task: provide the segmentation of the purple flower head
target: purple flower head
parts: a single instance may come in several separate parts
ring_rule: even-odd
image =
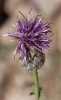
[[[17,44],[16,48],[14,52],[14,56],[19,52],[21,51],[22,57],[22,59],[26,59],[24,60],[29,61],[29,53],[31,48],[32,48],[44,54],[44,49],[49,49],[50,47],[51,38],[50,40],[51,34],[52,32],[50,27],[50,23],[44,21],[44,17],[43,19],[40,15],[36,15],[38,16],[31,18],[33,19],[27,20],[27,18],[19,11],[23,17],[24,19],[23,20],[19,20],[17,15],[17,26],[15,27],[16,26],[12,26],[14,27],[16,31],[14,32],[6,32],[6,37],[8,35],[9,36],[13,38],[13,39],[18,41],[18,46]],[[30,9],[29,16],[31,11]]]

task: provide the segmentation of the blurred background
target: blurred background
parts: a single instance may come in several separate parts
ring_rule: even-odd
[[[45,94],[45,97],[40,97],[40,100],[61,100],[61,0],[0,0],[0,35],[2,35],[5,31],[9,30],[12,31],[14,30],[9,26],[11,26],[16,23],[17,14],[19,18],[20,19],[24,18],[18,13],[19,9],[26,17],[28,17],[28,13],[31,7],[33,8],[32,13],[31,11],[32,16],[34,16],[38,14],[42,15],[46,20],[51,22],[52,24],[52,30],[54,34],[52,37],[53,42],[52,40],[50,51],[46,51],[46,60],[44,66],[38,71],[39,73],[39,83],[41,87],[43,87],[42,91],[41,92]],[[31,96],[30,98],[29,94],[32,90],[31,86],[34,84],[32,73],[25,70],[20,66],[19,62],[18,55],[17,55],[15,60],[14,61],[13,53],[17,44],[14,40],[14,42],[9,42],[10,40],[11,39],[7,37],[3,37],[1,38],[0,39],[0,100],[32,100],[30,99],[35,100],[35,96]]]

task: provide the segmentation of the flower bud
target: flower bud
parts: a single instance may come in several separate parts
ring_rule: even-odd
[[[22,56],[20,52],[20,64],[23,68],[24,66],[26,70],[37,70],[41,68],[45,61],[45,54],[36,50],[32,48],[31,48],[29,52],[29,56],[28,54],[29,58],[28,63],[25,56],[24,60],[23,58],[22,60]]]

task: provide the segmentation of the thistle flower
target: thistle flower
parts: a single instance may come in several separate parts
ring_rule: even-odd
[[[50,47],[50,45],[51,39],[50,39],[52,31],[51,31],[50,27],[50,23],[44,21],[44,17],[43,19],[40,15],[36,15],[38,16],[31,18],[33,19],[27,20],[27,18],[19,11],[22,15],[24,19],[23,20],[19,20],[17,15],[17,26],[12,26],[15,28],[15,32],[6,32],[4,36],[9,36],[13,38],[13,39],[18,41],[18,45],[17,45],[15,50],[14,53],[14,58],[16,54],[19,53],[20,53],[20,64],[21,66],[25,66],[27,68],[25,69],[31,70],[35,68],[38,69],[44,64],[45,60],[45,56],[44,49],[49,49]],[[29,16],[31,11],[30,9]]]

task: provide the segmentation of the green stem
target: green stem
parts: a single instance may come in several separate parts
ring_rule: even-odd
[[[34,72],[33,70],[33,74],[35,83],[35,88],[36,100],[39,100],[39,88],[38,77],[38,73],[36,69]]]

